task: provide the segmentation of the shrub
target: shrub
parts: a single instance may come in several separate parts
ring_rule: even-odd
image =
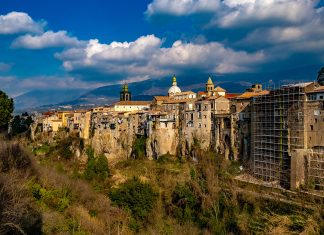
[[[132,157],[136,159],[144,159],[146,156],[146,138],[142,136],[143,137],[136,138],[133,143],[132,150]]]
[[[0,142],[0,172],[7,172],[11,170],[12,169],[20,170],[21,171],[34,170],[32,158],[30,156],[20,144],[16,143],[14,143]]]
[[[178,219],[180,223],[193,222],[196,220],[198,214],[197,213],[201,210],[200,205],[200,203],[197,197],[194,193],[192,188],[187,184],[182,185],[178,184],[172,194],[171,209],[171,213],[174,217]]]
[[[70,205],[71,201],[71,194],[70,190],[66,189],[49,189],[43,188],[40,184],[31,182],[29,186],[32,193],[32,194],[36,200],[46,205],[47,206],[52,208],[60,212],[62,212]]]
[[[34,235],[42,234],[42,218],[40,213],[35,209],[34,204],[31,198],[28,193],[21,184],[21,180],[20,176],[11,174],[10,176],[0,173],[0,178],[0,234],[36,234]]]
[[[98,156],[95,163],[95,172],[97,173],[97,177],[99,180],[103,180],[107,178],[109,174],[108,161],[105,155],[102,154]]]
[[[88,148],[87,151],[88,159],[86,168],[84,172],[84,176],[86,180],[97,180],[102,181],[106,179],[109,175],[109,170],[108,161],[104,154],[100,154],[99,156],[95,156],[94,151],[92,148]]]
[[[127,181],[118,188],[112,190],[109,194],[110,199],[112,200],[114,204],[130,212],[134,218],[142,220],[146,220],[149,214],[152,210],[154,206],[157,199],[158,194],[154,191],[151,185],[147,183],[142,183],[138,178],[134,177],[133,179]]]
[[[73,139],[71,137],[69,138],[65,138],[58,143],[58,152],[60,156],[66,159],[71,159],[73,155],[73,153],[71,149],[71,147],[73,143]]]

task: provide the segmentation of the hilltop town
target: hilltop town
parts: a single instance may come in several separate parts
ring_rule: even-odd
[[[192,156],[192,147],[198,144],[201,149],[208,150],[224,155],[226,159],[239,161],[241,165],[242,175],[239,179],[251,182],[256,181],[285,189],[297,190],[302,187],[308,187],[317,190],[324,190],[324,165],[323,161],[324,153],[324,94],[323,71],[320,71],[317,82],[299,83],[281,86],[277,89],[266,90],[259,84],[254,85],[241,94],[231,94],[219,86],[215,87],[211,77],[207,79],[204,91],[196,93],[191,91],[182,91],[177,83],[177,78],[173,76],[168,93],[163,96],[155,96],[152,101],[132,101],[132,95],[127,84],[123,84],[120,94],[120,101],[108,106],[96,107],[89,110],[82,110],[47,112],[36,118],[36,122],[32,129],[36,130],[38,126],[45,135],[52,136],[62,130],[77,134],[94,148],[96,152],[104,153],[109,161],[132,158],[132,145],[137,138],[144,138],[146,158],[157,159],[161,156],[167,154],[181,157]]]

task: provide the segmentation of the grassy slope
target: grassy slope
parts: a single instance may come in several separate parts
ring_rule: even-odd
[[[139,233],[146,234],[268,234],[320,234],[323,228],[323,208],[312,210],[292,206],[272,200],[263,200],[259,195],[245,194],[236,184],[232,177],[237,173],[237,164],[232,164],[211,153],[205,153],[199,150],[194,154],[200,158],[198,164],[191,161],[170,156],[165,156],[156,161],[129,159],[110,166],[110,177],[103,181],[84,181],[82,174],[84,167],[76,158],[64,159],[58,157],[60,145],[56,144],[55,147],[40,147],[34,151],[39,156],[32,156],[38,163],[36,167],[37,171],[32,176],[28,176],[23,182],[42,215],[43,223],[43,233],[48,234],[132,234],[133,232],[128,226],[131,219],[131,214],[112,205],[107,195],[113,188],[117,188],[128,179],[138,177],[141,181],[150,183],[159,196],[154,208],[146,221],[142,223]],[[192,194],[184,194],[183,198],[177,201],[173,199],[176,185],[189,188]],[[190,195],[196,200],[193,207],[189,206]],[[37,142],[32,144],[37,147]]]

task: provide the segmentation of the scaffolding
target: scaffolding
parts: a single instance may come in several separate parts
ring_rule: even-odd
[[[267,95],[258,96],[253,99],[252,106],[251,128],[252,134],[252,149],[251,151],[253,159],[253,171],[255,176],[266,181],[278,181],[282,187],[290,188],[290,151],[296,149],[303,149],[305,144],[304,141],[304,108],[306,97],[305,86],[301,84],[299,85],[283,86],[279,89],[273,90]]]
[[[310,185],[314,186],[314,188],[320,190],[324,190],[324,149],[319,149],[321,150],[317,150],[310,152],[312,153],[308,155],[307,164],[307,174],[306,176],[307,184]]]

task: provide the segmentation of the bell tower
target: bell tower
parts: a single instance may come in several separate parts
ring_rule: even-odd
[[[208,80],[206,84],[206,93],[208,93],[208,95],[212,95],[211,94],[214,89],[214,85],[210,76],[209,76]]]
[[[122,87],[122,89],[120,93],[120,101],[131,101],[131,92],[129,92],[128,86],[125,82]]]

